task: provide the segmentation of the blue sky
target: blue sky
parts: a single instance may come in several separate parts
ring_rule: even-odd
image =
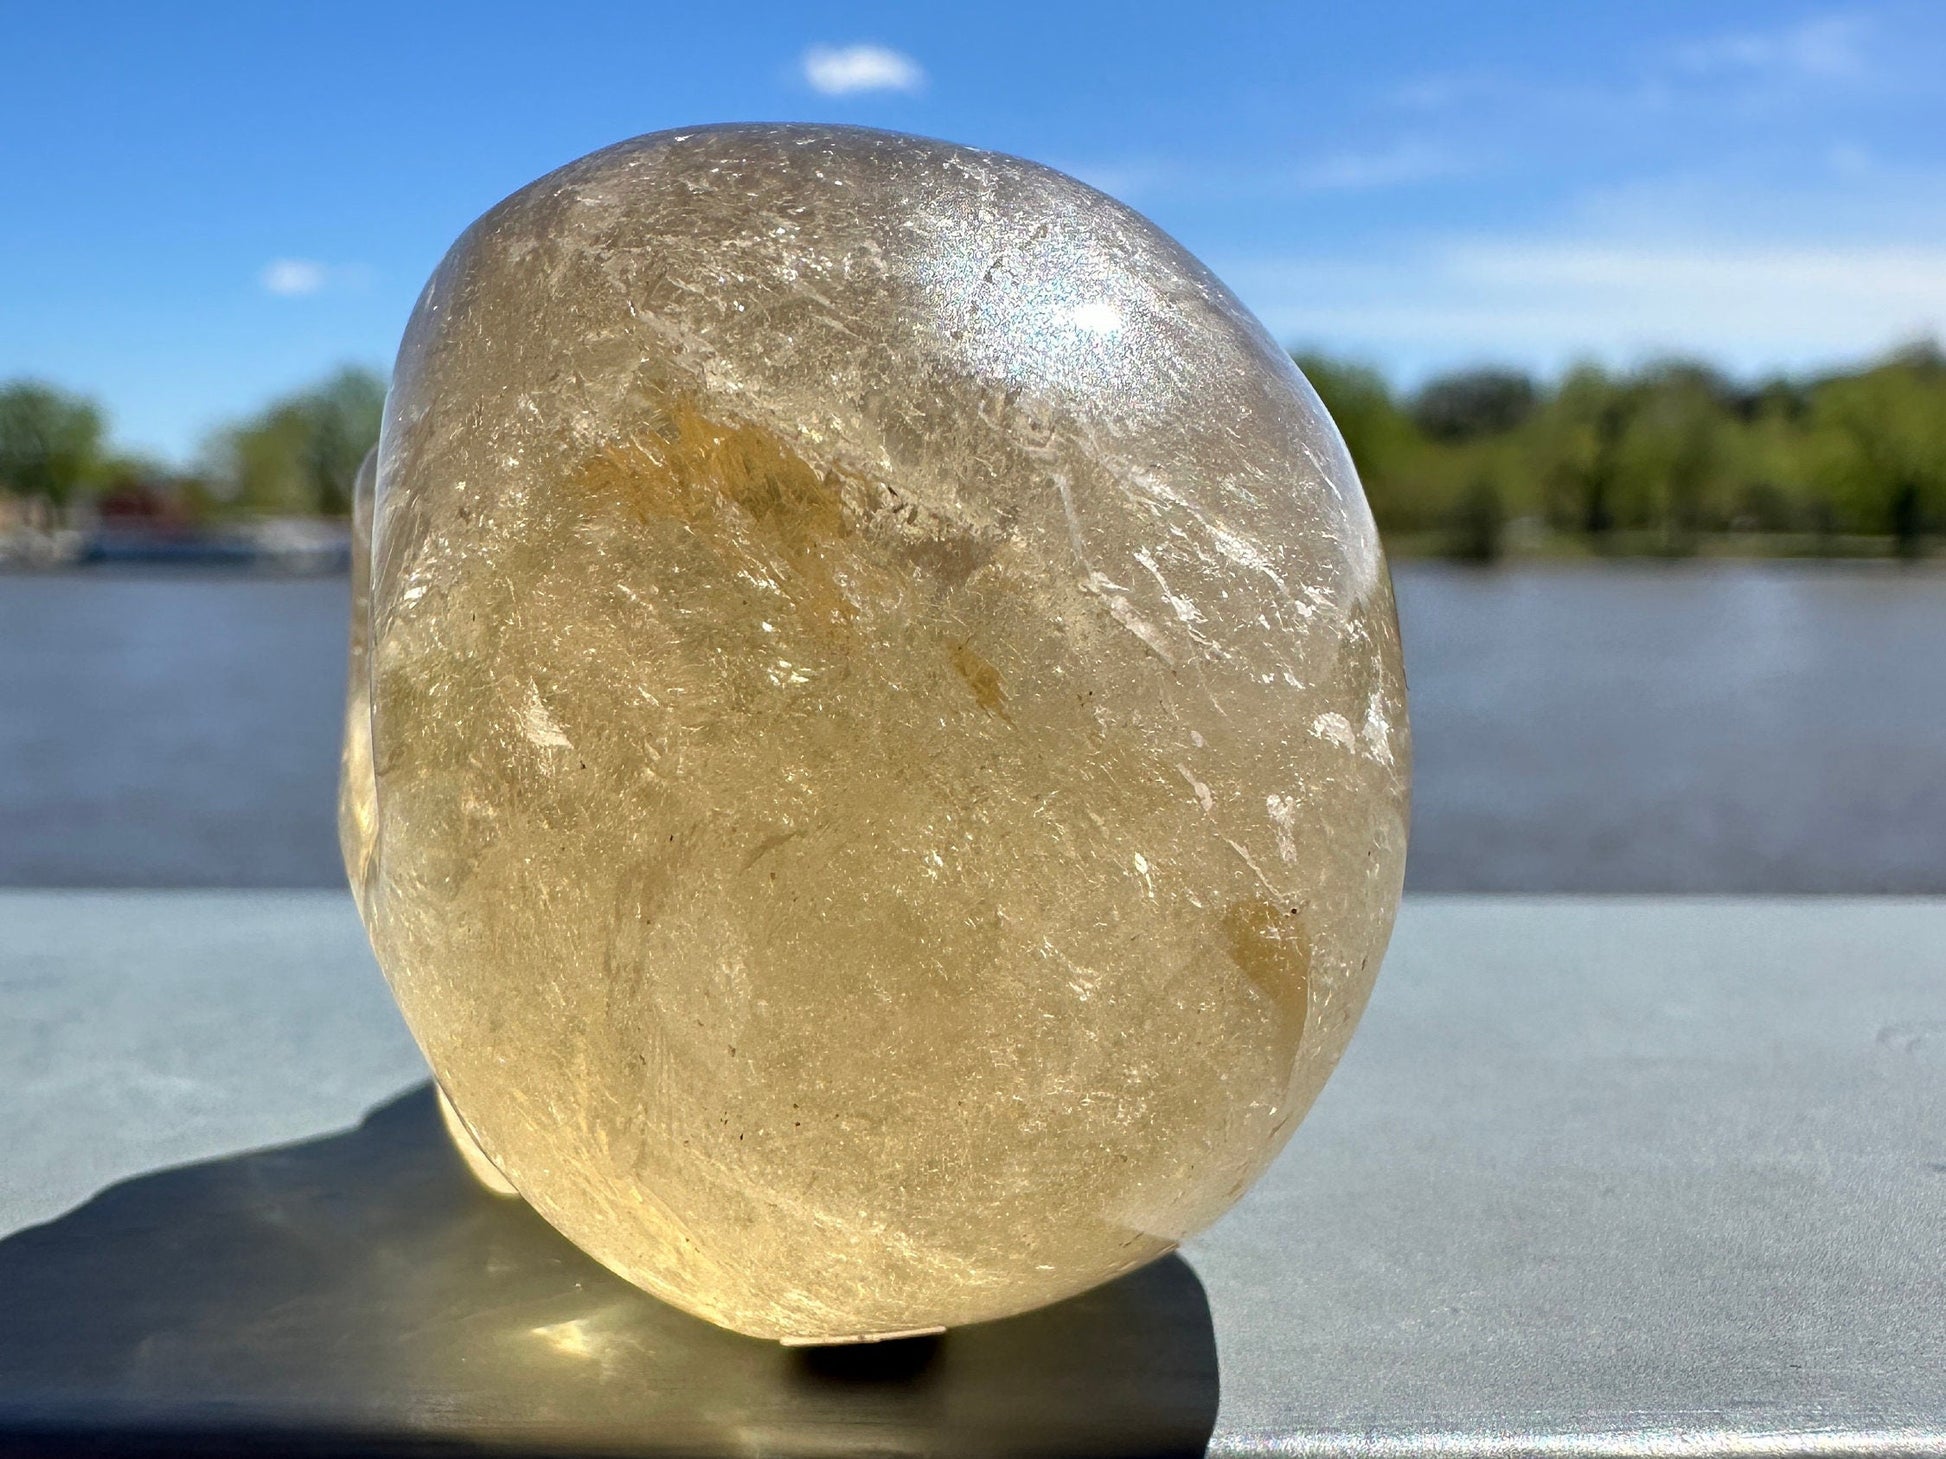
[[[1621,363],[1669,350],[1703,354],[1741,373],[1851,361],[1946,327],[1946,12],[1931,0],[1837,6],[1749,3],[1060,4],[1010,5],[324,3],[104,4],[10,4],[0,113],[0,377],[30,373],[100,397],[125,443],[186,460],[213,426],[344,361],[386,365],[418,287],[457,232],[504,194],[583,152],[636,133],[712,120],[839,120],[925,133],[1026,155],[1072,172],[1141,208],[1212,265],[1281,338],[1371,360],[1404,384],[1448,366],[1492,359],[1548,370],[1585,355]]]

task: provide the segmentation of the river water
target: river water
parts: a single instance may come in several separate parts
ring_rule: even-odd
[[[1477,570],[1411,563],[1398,571],[1418,759],[1409,885],[1424,890],[1644,892],[1946,892],[1946,571],[1879,564],[1686,564]],[[345,634],[344,580],[97,573],[0,577],[0,886],[302,886],[339,884],[332,809]]]

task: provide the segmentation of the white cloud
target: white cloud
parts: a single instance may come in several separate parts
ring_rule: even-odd
[[[1318,193],[1379,191],[1461,176],[1477,170],[1476,165],[1445,145],[1409,138],[1366,150],[1348,150],[1294,163],[1284,161],[1253,168],[1188,163],[1151,157],[1067,164],[1061,168],[1095,188],[1130,203],[1167,198],[1174,201],[1288,200]]]
[[[326,287],[330,279],[330,270],[323,264],[310,260],[286,258],[274,260],[265,266],[259,274],[259,285],[267,292],[280,297],[302,297],[316,294]]]
[[[1215,258],[1217,270],[1280,338],[1364,354],[1402,374],[1494,357],[1548,370],[1582,356],[1622,362],[1663,353],[1699,354],[1742,373],[1853,362],[1917,338],[1946,334],[1946,168],[1891,162],[1850,147],[1825,158],[1799,157],[1790,169],[1707,168],[1611,183],[1570,196],[1545,221],[1315,249],[1303,255]]]
[[[1244,263],[1221,271],[1279,337],[1372,354],[1406,372],[1480,358],[1511,359],[1546,369],[1586,355],[1622,361],[1666,353],[1698,354],[1745,371],[1856,359],[1909,340],[1946,334],[1946,245],[1867,243],[1817,245],[1502,237],[1447,241],[1378,259],[1293,259]]]
[[[1681,68],[1703,75],[1745,75],[1786,79],[1849,81],[1861,79],[1868,73],[1863,48],[1867,27],[1855,16],[1832,15],[1810,18],[1779,29],[1726,34],[1679,47],[1674,58]]]
[[[373,273],[368,266],[356,263],[330,265],[313,260],[285,258],[271,261],[258,274],[259,287],[277,297],[298,298],[313,296],[325,291],[360,291],[370,287]]]
[[[1413,111],[1441,111],[1485,96],[1490,97],[1506,89],[1506,81],[1489,75],[1470,73],[1438,73],[1413,78],[1391,88],[1384,97],[1394,106]]]
[[[898,91],[915,94],[925,86],[925,72],[914,59],[895,50],[869,43],[841,47],[815,46],[805,53],[802,63],[803,77],[812,88],[829,97],[876,91]]]
[[[1460,158],[1447,148],[1422,141],[1407,140],[1376,151],[1340,153],[1299,168],[1295,179],[1301,189],[1321,191],[1361,191],[1403,186],[1460,175],[1467,170]]]
[[[1852,13],[1826,13],[1773,27],[1709,34],[1659,43],[1631,62],[1619,55],[1606,74],[1573,81],[1557,75],[1486,71],[1435,72],[1408,79],[1383,93],[1382,100],[1403,111],[1512,125],[1526,133],[1549,132],[1566,141],[1568,128],[1609,130],[1617,119],[1653,118],[1672,123],[1693,113],[1753,112],[1768,114],[1800,105],[1816,94],[1858,89],[1863,83],[1882,81],[1895,64],[1872,19]]]

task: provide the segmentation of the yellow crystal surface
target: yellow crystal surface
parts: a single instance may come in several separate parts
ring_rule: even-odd
[[[1388,572],[1352,467],[1317,398],[1264,331],[1202,266],[1140,216],[1068,178],[1018,159],[884,133],[826,127],[718,127],[639,138],[578,161],[512,196],[466,232],[426,287],[403,341],[374,479],[366,477],[341,823],[352,882],[379,958],[451,1104],[488,1158],[550,1223],[625,1278],[716,1323],[770,1338],[828,1340],[989,1319],[1055,1301],[1155,1257],[1220,1214],[1279,1150],[1342,1052],[1376,975],[1401,885],[1410,751]]]

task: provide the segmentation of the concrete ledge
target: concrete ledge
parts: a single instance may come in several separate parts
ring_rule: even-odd
[[[1060,1309],[850,1360],[766,1358],[615,1283],[510,1202],[504,1222],[474,1203],[435,1126],[423,1069],[370,959],[348,900],[329,893],[3,893],[0,908],[0,1448],[262,1444],[382,1453],[486,1442],[518,1452],[810,1451],[1028,1452],[1542,1456],[1946,1454],[1946,900],[1417,899],[1408,904],[1374,1004],[1339,1073],[1283,1158],[1232,1215],[1167,1263]]]

